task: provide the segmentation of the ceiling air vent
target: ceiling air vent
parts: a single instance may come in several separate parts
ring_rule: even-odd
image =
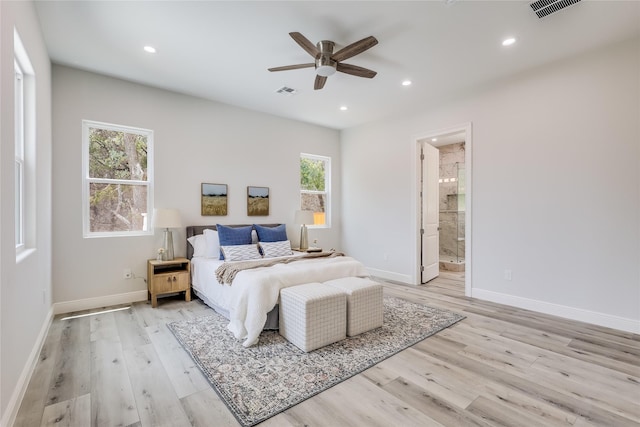
[[[530,5],[533,10],[539,18],[542,18],[577,3],[582,0],[539,0],[534,2],[530,3]]]
[[[289,87],[284,86],[282,87],[275,92],[277,93],[287,95],[295,95],[297,92],[297,90]]]

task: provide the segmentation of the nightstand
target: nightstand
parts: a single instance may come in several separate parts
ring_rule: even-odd
[[[159,295],[180,292],[185,292],[185,301],[191,301],[190,274],[190,263],[188,259],[184,258],[174,258],[174,260],[168,261],[161,261],[153,259],[148,260],[147,282],[148,286],[148,299],[150,299],[153,308],[157,307],[157,296]]]

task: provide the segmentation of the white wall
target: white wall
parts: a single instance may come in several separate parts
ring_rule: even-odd
[[[14,2],[0,1],[0,8],[0,172],[1,199],[0,204],[0,409],[1,424],[6,426],[15,413],[23,391],[39,352],[41,340],[47,330],[51,316],[51,66],[44,44],[35,10],[31,2]],[[35,182],[25,184],[35,191],[35,211],[31,228],[35,228],[35,240],[31,240],[31,251],[17,262],[15,246],[14,218],[14,27],[18,32],[35,72],[36,79],[35,142]]]
[[[146,260],[155,256],[155,250],[162,244],[162,231],[157,231],[155,236],[83,239],[82,232],[81,122],[86,119],[150,129],[154,130],[155,148],[155,206],[179,208],[184,225],[203,224],[286,223],[288,234],[294,245],[298,242],[299,230],[293,223],[294,212],[299,206],[299,154],[305,152],[332,157],[333,203],[333,225],[331,229],[310,230],[309,239],[318,238],[321,246],[338,248],[340,236],[340,152],[338,131],[237,108],[61,66],[53,65],[54,152],[53,161],[54,178],[53,187],[54,244],[53,261],[54,299],[57,311],[122,299],[146,298],[146,286],[141,279],[123,280],[123,268],[132,268],[136,276],[146,277]],[[229,210],[227,216],[200,216],[200,186],[202,182],[227,184],[229,191]],[[264,186],[270,188],[270,215],[266,217],[248,217],[246,213],[246,186]],[[185,256],[185,230],[181,229],[173,232],[176,256]]]
[[[414,275],[412,261],[415,257],[415,168],[413,136],[472,121],[473,130],[472,296],[633,331],[640,333],[640,40],[636,39],[534,70],[465,99],[431,110],[350,129],[342,133],[343,191],[343,248],[371,268],[391,277]],[[504,269],[512,270],[512,281],[505,281]]]

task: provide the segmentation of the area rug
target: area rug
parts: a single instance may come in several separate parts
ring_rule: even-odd
[[[309,353],[303,352],[274,331],[263,331],[257,345],[247,348],[226,329],[228,321],[217,313],[188,320],[169,323],[168,327],[200,368],[218,394],[242,426],[253,426],[365,370],[416,343],[460,321],[464,316],[448,311],[389,297],[384,297],[384,323],[382,327],[341,341]]]

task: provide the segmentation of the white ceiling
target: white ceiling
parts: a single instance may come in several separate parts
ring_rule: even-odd
[[[37,1],[36,5],[47,47],[53,62],[259,111],[339,129],[438,105],[504,78],[553,61],[640,34],[640,1],[584,1],[542,19],[535,15],[526,1],[450,1],[356,1],[352,2],[194,1]],[[314,68],[270,73],[266,68],[314,61],[287,34],[293,31],[300,32],[313,42],[325,39],[334,41],[338,49],[370,35],[376,36],[380,44],[344,62],[376,70],[379,74],[371,80],[338,73],[329,77],[323,90],[313,91]],[[296,95],[287,96],[275,93],[283,85],[299,90]],[[507,49],[500,44],[508,36],[517,37],[517,43]],[[157,54],[142,51],[145,45],[155,46]],[[404,78],[414,81],[410,87],[400,86]],[[347,111],[339,111],[341,105],[349,106]]]

